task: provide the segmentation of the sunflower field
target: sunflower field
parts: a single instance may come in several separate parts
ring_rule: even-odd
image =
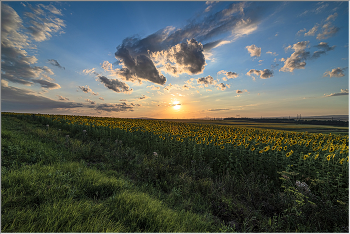
[[[136,147],[146,153],[156,153],[172,158],[177,162],[190,166],[195,161],[204,163],[210,166],[212,173],[212,177],[228,174],[239,176],[244,176],[252,171],[262,173],[277,181],[281,181],[280,173],[285,178],[292,178],[291,182],[300,181],[305,181],[314,193],[327,193],[339,202],[343,203],[348,201],[349,153],[349,135],[318,134],[305,132],[298,132],[224,126],[205,124],[196,124],[150,120],[63,115],[25,114],[17,114],[27,118],[31,117],[40,120],[43,125],[54,126],[77,133],[81,132],[83,136],[101,139],[112,139],[116,144],[120,143],[132,147]]]

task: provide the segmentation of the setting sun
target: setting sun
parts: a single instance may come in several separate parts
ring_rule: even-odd
[[[181,109],[181,103],[180,105],[179,101],[174,101],[172,105],[175,110],[177,110]]]

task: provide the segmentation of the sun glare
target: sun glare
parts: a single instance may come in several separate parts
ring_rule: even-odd
[[[181,107],[181,103],[180,105],[179,101],[174,101],[172,105],[175,110],[179,110]]]

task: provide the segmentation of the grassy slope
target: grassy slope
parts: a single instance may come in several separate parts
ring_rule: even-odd
[[[228,175],[218,176],[214,179],[210,175],[210,168],[195,161],[190,167],[175,163],[172,158],[140,154],[137,149],[123,146],[110,139],[94,140],[50,127],[49,130],[43,125],[2,116],[2,232],[169,232],[217,232],[221,231],[260,232],[346,232],[348,225],[348,207],[324,202],[317,203],[317,210],[306,203],[303,207],[295,207],[295,197],[284,194],[279,186],[263,175],[250,174],[243,178],[234,178]],[[296,208],[303,212],[299,217],[294,214]],[[41,225],[44,219],[46,225]]]
[[[188,212],[182,212],[171,209],[158,200],[142,192],[130,182],[114,171],[104,171],[89,168],[84,161],[74,163],[74,155],[69,148],[64,147],[65,139],[57,130],[46,131],[41,125],[31,125],[13,118],[2,117],[2,218],[2,232],[200,232],[213,231],[209,222],[199,215]]]

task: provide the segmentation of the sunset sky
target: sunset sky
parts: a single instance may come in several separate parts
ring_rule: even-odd
[[[189,2],[131,2],[11,2],[1,1],[1,110],[15,112],[82,115],[136,118],[140,117],[157,118],[247,117],[264,117],[334,115],[347,115],[349,108],[349,75],[348,71],[349,57],[349,5],[347,1],[335,2],[207,2],[203,1]]]

